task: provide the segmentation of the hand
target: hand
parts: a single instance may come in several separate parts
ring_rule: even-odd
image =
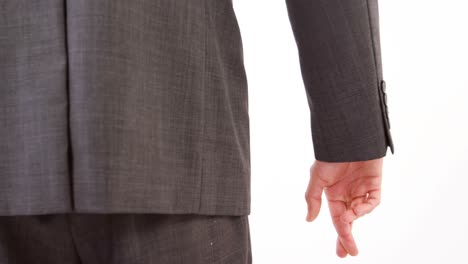
[[[372,211],[380,203],[382,171],[383,158],[364,161],[348,162],[325,162],[316,160],[310,169],[310,179],[305,196],[308,207],[308,213],[305,221],[312,222],[318,215],[320,210],[322,193],[324,189],[326,195],[333,223],[338,235],[336,246],[336,254],[340,257],[346,257],[347,255],[356,256],[358,251],[354,238],[351,232],[353,221],[362,216]]]

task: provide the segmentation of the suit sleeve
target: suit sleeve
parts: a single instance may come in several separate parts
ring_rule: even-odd
[[[312,140],[316,160],[335,162],[361,161],[385,157],[388,145],[393,155],[394,149],[390,129],[385,82],[382,76],[382,68],[379,31],[378,0],[286,0],[287,12],[298,51],[300,67],[310,111]]]

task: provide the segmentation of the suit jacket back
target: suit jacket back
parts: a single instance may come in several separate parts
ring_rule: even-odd
[[[150,0],[128,1],[124,0],[30,1],[6,0],[0,7],[0,180],[0,215],[78,212],[105,213],[185,213],[243,215],[250,213],[250,158],[247,80],[244,68],[241,37],[231,0]],[[298,43],[304,70],[308,70],[313,60],[318,69],[303,72],[310,103],[314,102],[311,114],[313,124],[320,128],[313,131],[317,159],[336,161],[376,158],[383,155],[388,142],[382,95],[376,88],[375,64],[368,64],[373,46],[370,37],[354,42],[347,38],[370,32],[358,17],[365,7],[337,3],[346,1],[310,1],[316,9],[306,10],[356,19],[351,21],[313,21],[325,25],[316,45],[308,49],[302,44],[310,44],[314,31],[308,38],[305,34],[311,26],[300,6],[308,4],[304,1],[287,1]],[[354,22],[357,29],[345,28],[345,44],[353,45],[350,58],[338,35],[344,22]],[[322,58],[313,55],[324,50],[342,52]],[[355,114],[346,114],[340,122],[336,118],[350,110],[356,110]],[[358,74],[357,79],[347,79],[351,74]],[[339,67],[332,59],[344,64]],[[359,57],[364,57],[364,63],[360,64]],[[359,4],[366,1],[349,1]]]

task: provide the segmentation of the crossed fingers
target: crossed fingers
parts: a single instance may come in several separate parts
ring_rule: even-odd
[[[376,189],[369,192],[364,196],[354,198],[351,202],[342,200],[335,200],[329,199],[328,202],[329,208],[333,223],[338,235],[336,248],[336,252],[339,257],[344,257],[348,254],[355,257],[358,253],[357,245],[352,234],[352,225],[354,220],[372,211],[380,203],[380,190]]]

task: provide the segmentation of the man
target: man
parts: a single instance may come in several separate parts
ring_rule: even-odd
[[[0,263],[252,263],[248,216],[250,212],[250,152],[247,80],[243,63],[242,40],[231,0],[72,0],[46,0],[42,1],[6,0],[0,6],[0,228]],[[357,255],[357,248],[351,234],[351,225],[355,219],[372,210],[379,202],[382,162],[388,145],[393,150],[381,64],[376,0],[285,0],[296,42],[311,115],[312,135],[316,160],[311,168],[311,178],[306,194],[309,222],[318,214],[322,190],[326,191],[334,223],[338,233],[337,252],[338,256]]]

